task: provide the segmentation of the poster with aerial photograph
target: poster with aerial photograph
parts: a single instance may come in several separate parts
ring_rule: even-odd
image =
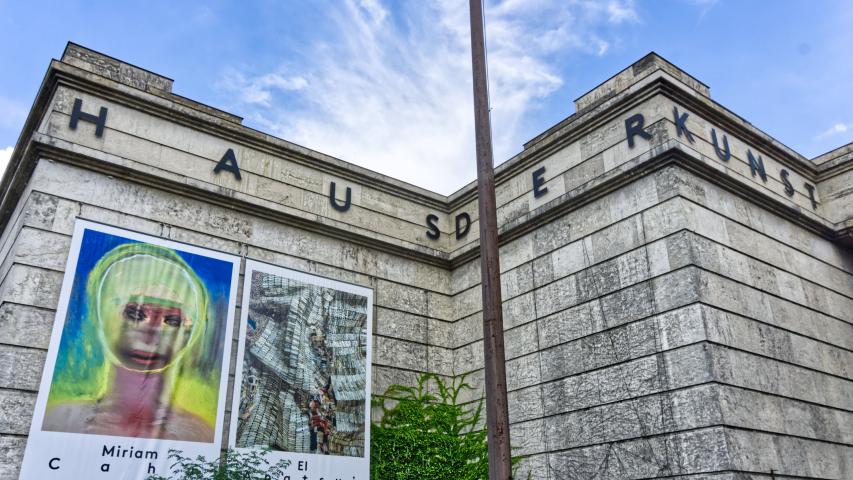
[[[270,460],[290,460],[293,478],[336,478],[367,480],[369,473],[369,437],[371,338],[373,298],[370,289],[249,260],[245,270],[239,343],[230,435],[230,445],[239,449],[271,449]]]
[[[76,221],[52,333],[21,472],[23,479],[145,478],[150,474],[168,474],[170,449],[180,450],[184,455],[216,458],[220,452],[239,266],[239,257],[86,221]]]

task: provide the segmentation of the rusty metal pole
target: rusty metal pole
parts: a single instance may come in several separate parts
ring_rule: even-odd
[[[493,158],[490,119],[482,0],[469,0],[470,12],[477,168],[478,184],[480,247],[484,346],[486,403],[488,436],[489,468],[489,480],[510,480],[512,476],[507,403],[506,377],[499,262]]]

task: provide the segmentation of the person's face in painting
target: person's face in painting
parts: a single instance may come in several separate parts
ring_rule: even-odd
[[[115,361],[121,366],[131,370],[147,372],[164,370],[179,358],[190,343],[198,314],[198,294],[184,269],[172,263],[152,256],[140,255],[113,266],[105,277],[99,306],[105,342]]]
[[[183,314],[182,305],[156,298],[144,298],[126,303],[120,312],[121,332],[116,339],[114,352],[123,364],[135,370],[159,370],[169,365],[176,354],[184,348],[189,340],[193,322]]]

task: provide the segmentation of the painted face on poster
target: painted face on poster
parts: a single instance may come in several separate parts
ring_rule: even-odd
[[[287,475],[292,479],[326,479],[367,480],[369,476],[371,350],[373,293],[371,289],[249,260],[245,268],[235,384],[230,428],[229,445],[240,450],[270,449],[269,461],[290,460]]]
[[[25,454],[21,479],[144,478],[150,474],[167,474],[170,461],[167,454],[171,448],[190,456],[218,457],[221,445],[231,332],[240,258],[78,219],[74,232],[52,335]]]

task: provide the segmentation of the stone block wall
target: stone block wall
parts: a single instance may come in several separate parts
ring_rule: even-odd
[[[850,478],[853,474],[853,270],[851,253],[675,165],[645,177],[502,247],[502,275],[512,444],[526,456],[522,471],[541,479],[750,478]],[[483,356],[481,340],[478,278],[474,262],[454,272],[455,302],[460,309],[456,338],[470,340],[455,350],[455,374],[467,373],[482,383],[482,371],[472,367]]]

